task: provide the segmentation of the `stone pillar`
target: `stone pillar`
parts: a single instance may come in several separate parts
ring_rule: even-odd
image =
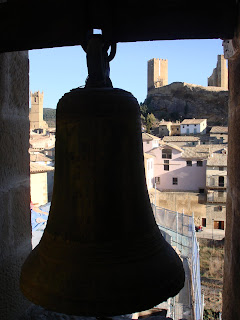
[[[224,281],[223,294],[223,320],[240,320],[240,173],[239,169],[240,165],[240,133],[239,129],[240,119],[240,36],[240,24],[238,31],[237,29],[235,38],[231,41],[225,41],[224,47],[225,51],[225,55],[229,60],[229,121],[228,119],[229,133],[228,172],[228,184],[227,207],[227,221],[225,243]]]
[[[28,52],[17,52],[0,54],[0,222],[0,319],[16,320],[23,314],[28,304],[27,300],[22,295],[19,288],[19,279],[21,266],[31,249],[30,197],[30,183],[29,156],[28,152],[29,142],[29,75]]]

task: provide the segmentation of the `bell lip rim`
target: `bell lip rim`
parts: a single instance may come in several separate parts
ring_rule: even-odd
[[[44,306],[44,308],[58,312],[69,314],[69,310],[73,309],[73,307],[69,308],[71,304],[75,305],[84,302],[86,305],[86,300],[83,300],[83,295],[78,297],[79,299],[73,299],[71,296],[71,291],[68,291],[68,296],[66,293],[60,294],[61,290],[53,291],[53,290],[49,292],[48,281],[47,283],[39,279],[35,278],[36,281],[31,282],[28,271],[29,264],[26,269],[23,267],[20,280],[20,287],[23,294],[31,301],[36,304]],[[163,276],[159,280],[154,282],[154,286],[152,285],[150,269],[148,271],[144,270],[150,277],[145,278],[143,273],[138,275],[140,289],[142,285],[145,293],[146,289],[150,295],[143,294],[141,289],[136,297],[137,301],[141,301],[141,305],[148,307],[146,304],[146,296],[151,297],[155,300],[156,296],[156,303],[151,301],[151,307],[165,301],[170,297],[176,296],[184,286],[185,280],[185,273],[182,262],[175,250],[171,246],[172,250],[173,260],[172,270],[174,276],[167,277]],[[132,290],[130,291],[126,288],[126,299],[124,305],[128,305],[127,301],[132,301],[136,295],[135,290],[133,293],[134,281],[131,285]],[[54,306],[47,302],[56,300],[65,301],[66,305],[61,310],[58,308],[53,310]],[[94,293],[96,296],[94,300],[91,300],[90,290],[88,293],[88,305],[92,305],[90,301],[96,301],[96,299],[101,302],[99,299],[101,296],[99,292]],[[116,295],[116,300],[108,302],[108,305],[119,301],[119,297],[123,296],[124,289],[120,291],[120,295]],[[111,282],[107,281],[108,290],[104,292],[105,300],[106,302],[107,292],[111,292]],[[124,314],[136,312],[135,308],[127,309],[120,314]],[[76,313],[88,316],[95,316],[94,314],[84,313],[81,311]],[[133,275],[133,267],[131,267],[131,271],[129,275],[127,275],[128,279],[127,282]],[[73,288],[73,296],[76,294],[78,285]],[[157,293],[166,292],[166,294],[159,297]],[[112,315],[112,312],[106,312],[106,315]],[[76,268],[71,271],[76,273]],[[91,286],[89,280],[87,285]],[[33,250],[38,250],[38,245],[37,247]],[[165,273],[168,271],[165,267]],[[52,274],[53,276],[54,272],[50,270]],[[66,271],[70,271],[68,267]],[[100,283],[102,281],[95,280]],[[170,253],[166,252],[167,256]],[[104,299],[102,303],[104,306]],[[108,309],[106,305],[105,310]],[[114,312],[115,315],[119,314]],[[166,241],[166,244],[170,245]],[[140,310],[144,310],[144,307]],[[156,272],[154,272],[155,276]],[[49,279],[51,279],[50,275]],[[79,287],[81,289],[80,284]]]
[[[43,303],[46,301],[52,301],[61,299],[66,301],[66,297],[54,294],[55,295],[49,295],[45,297],[44,301],[40,298],[35,295],[35,297],[28,292],[32,292],[32,289],[26,290],[20,281],[20,288],[25,297],[30,301],[35,304],[40,306],[49,311],[66,314],[67,315],[84,316],[88,317],[107,316],[119,316],[147,310],[154,307],[159,304],[166,301],[170,298],[174,297],[181,291],[184,286],[185,282],[185,272],[184,277],[181,284],[179,280],[179,286],[174,288],[171,293],[166,295],[161,298],[152,299],[150,303],[143,298],[140,300],[139,298],[140,303],[136,304],[133,303],[132,305],[137,305],[135,308],[131,306],[126,308],[122,311],[117,312],[115,311],[111,312],[105,311],[93,313],[85,312],[80,308],[76,308],[76,305],[79,306],[79,302],[81,302],[92,306],[87,308],[90,308],[91,310],[95,302],[96,305],[98,303],[95,299],[93,303],[82,300],[67,300],[75,305],[75,308],[69,305],[65,306],[61,309],[57,307],[50,303]],[[107,307],[112,303],[119,304],[119,299],[115,299],[117,300],[105,303],[106,307],[104,309],[106,310],[111,308]],[[78,310],[76,309],[80,310],[72,313],[72,309]],[[176,283],[173,279],[170,283]],[[126,302],[126,303],[131,299],[127,298]],[[137,308],[139,304],[142,307]],[[158,290],[161,290],[161,288],[158,287]],[[35,291],[37,293],[39,289]],[[50,299],[53,297],[55,299]],[[64,304],[59,304],[62,306]],[[104,305],[104,301],[102,304]]]

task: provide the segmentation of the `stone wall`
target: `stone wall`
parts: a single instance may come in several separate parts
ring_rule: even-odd
[[[228,185],[227,208],[227,224],[225,242],[224,280],[223,295],[223,320],[236,320],[240,319],[240,274],[239,270],[240,266],[240,239],[239,235],[240,225],[240,197],[239,193],[240,187],[240,137],[239,133],[240,113],[240,24],[239,26],[239,37],[234,40],[237,52],[234,58],[229,61],[229,88],[230,92],[229,107],[229,132],[228,167]]]
[[[28,98],[29,100],[28,56],[28,52],[17,52],[0,54],[0,155],[0,222],[0,284],[1,288],[0,301],[0,318],[8,320],[16,320],[24,311],[28,304],[19,289],[19,278],[21,266],[31,249],[30,199],[29,172],[29,156],[28,152],[29,140],[29,111]]]
[[[184,214],[191,215],[194,213],[194,220],[196,225],[202,225],[202,218],[206,218],[206,204],[205,206],[206,196],[202,194],[191,192],[161,192],[156,190],[152,188],[149,192],[150,202],[155,203],[156,198],[156,205],[173,211],[177,211],[182,213],[184,210]]]
[[[226,204],[216,203],[213,204],[207,204],[206,207],[206,228],[210,229],[215,228],[217,227],[215,226],[214,228],[214,221],[221,221],[223,222],[224,230],[226,226]]]

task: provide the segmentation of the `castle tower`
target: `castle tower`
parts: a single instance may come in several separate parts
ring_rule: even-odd
[[[148,61],[148,92],[156,88],[164,86],[168,84],[168,60],[166,59],[158,59],[154,58]]]
[[[29,116],[30,120],[30,129],[40,129],[38,128],[44,129],[48,128],[47,122],[43,121],[43,102],[44,92],[40,93],[40,91],[34,93],[30,92],[31,106],[31,111]]]
[[[228,89],[228,73],[227,62],[223,55],[218,55],[218,59],[216,68],[214,69],[212,74],[208,79],[208,86],[211,86],[222,87],[226,89]]]

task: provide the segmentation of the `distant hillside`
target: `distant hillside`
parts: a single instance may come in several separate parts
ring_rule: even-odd
[[[144,103],[148,107],[148,112],[153,113],[158,120],[164,119],[173,121],[178,120],[182,120],[186,118],[207,118],[209,126],[218,125],[227,125],[228,117],[228,91],[217,87],[206,87],[180,82],[174,82],[174,83],[152,90],[148,96]]]
[[[47,108],[43,108],[43,121],[44,119],[47,123],[49,127],[56,127],[56,109]]]

